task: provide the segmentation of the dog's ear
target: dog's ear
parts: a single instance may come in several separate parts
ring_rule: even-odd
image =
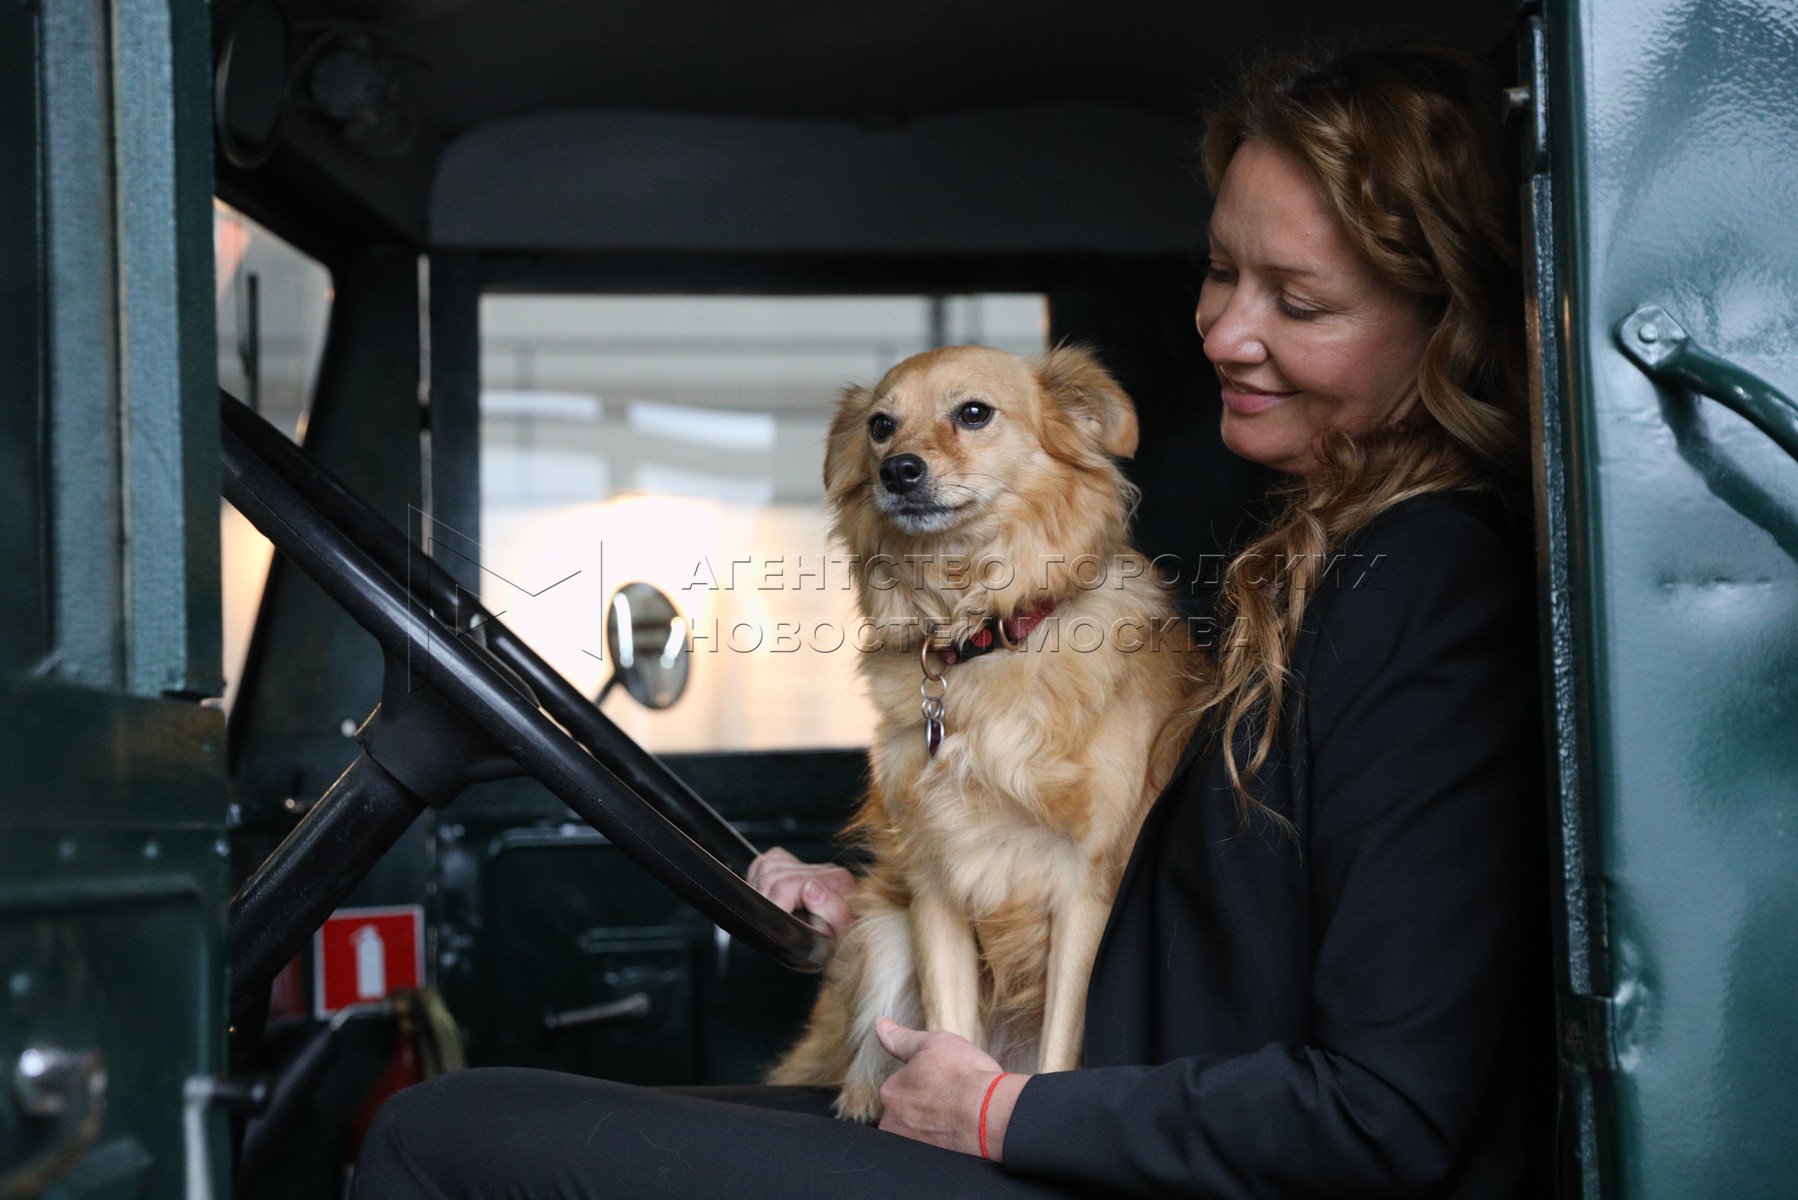
[[[1086,347],[1064,344],[1049,351],[1038,363],[1038,377],[1046,393],[1070,417],[1091,445],[1114,457],[1129,458],[1135,453],[1139,439],[1138,423],[1132,400]]]
[[[867,414],[873,400],[872,390],[859,385],[852,385],[844,388],[827,435],[823,469],[823,483],[828,494],[834,482],[842,482],[853,466],[861,457],[857,452],[862,441]]]

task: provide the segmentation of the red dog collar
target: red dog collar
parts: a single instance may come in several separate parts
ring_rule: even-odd
[[[989,617],[968,637],[941,652],[944,665],[948,666],[1004,648],[1016,648],[1053,611],[1054,605],[1048,604],[1028,613],[1009,618]]]

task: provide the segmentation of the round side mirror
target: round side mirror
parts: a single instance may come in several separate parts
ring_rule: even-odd
[[[620,681],[636,701],[656,711],[672,706],[683,693],[689,680],[690,664],[686,622],[673,602],[654,585],[639,581],[626,584],[613,594],[607,613],[606,640],[614,671],[597,696],[601,700]]]

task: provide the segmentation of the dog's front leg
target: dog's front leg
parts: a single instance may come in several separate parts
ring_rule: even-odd
[[[984,1035],[979,1016],[979,967],[978,950],[971,924],[956,912],[937,888],[925,888],[914,895],[911,908],[914,947],[917,961],[919,989],[926,1029],[952,1032],[984,1048]]]
[[[835,1106],[839,1116],[872,1124],[881,1117],[880,1086],[901,1065],[880,1045],[874,1029],[882,1016],[910,1026],[921,1018],[914,964],[911,925],[906,911],[892,904],[871,902],[851,932],[861,952],[850,1030],[851,1057]]]
[[[1044,1021],[1038,1069],[1045,1072],[1072,1070],[1080,1065],[1086,997],[1094,959],[1108,916],[1109,906],[1096,886],[1074,889],[1052,915]]]

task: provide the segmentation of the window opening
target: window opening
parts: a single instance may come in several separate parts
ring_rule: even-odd
[[[1048,311],[1041,295],[810,297],[639,297],[493,294],[481,304],[481,555],[483,601],[589,696],[596,693],[612,670],[604,651],[604,607],[615,589],[637,579],[657,585],[682,610],[694,656],[689,691],[669,710],[648,711],[616,687],[602,707],[626,731],[656,752],[865,746],[875,719],[855,670],[853,593],[841,549],[830,543],[821,474],[826,430],[843,385],[874,382],[899,360],[935,345],[976,342],[1028,354],[1045,349]]]
[[[301,441],[323,350],[332,300],[331,274],[321,264],[216,198],[214,220],[217,371],[220,385],[257,410],[288,437]],[[221,502],[221,549],[223,620],[224,705],[228,709],[234,700],[273,552],[272,547],[232,506]]]

